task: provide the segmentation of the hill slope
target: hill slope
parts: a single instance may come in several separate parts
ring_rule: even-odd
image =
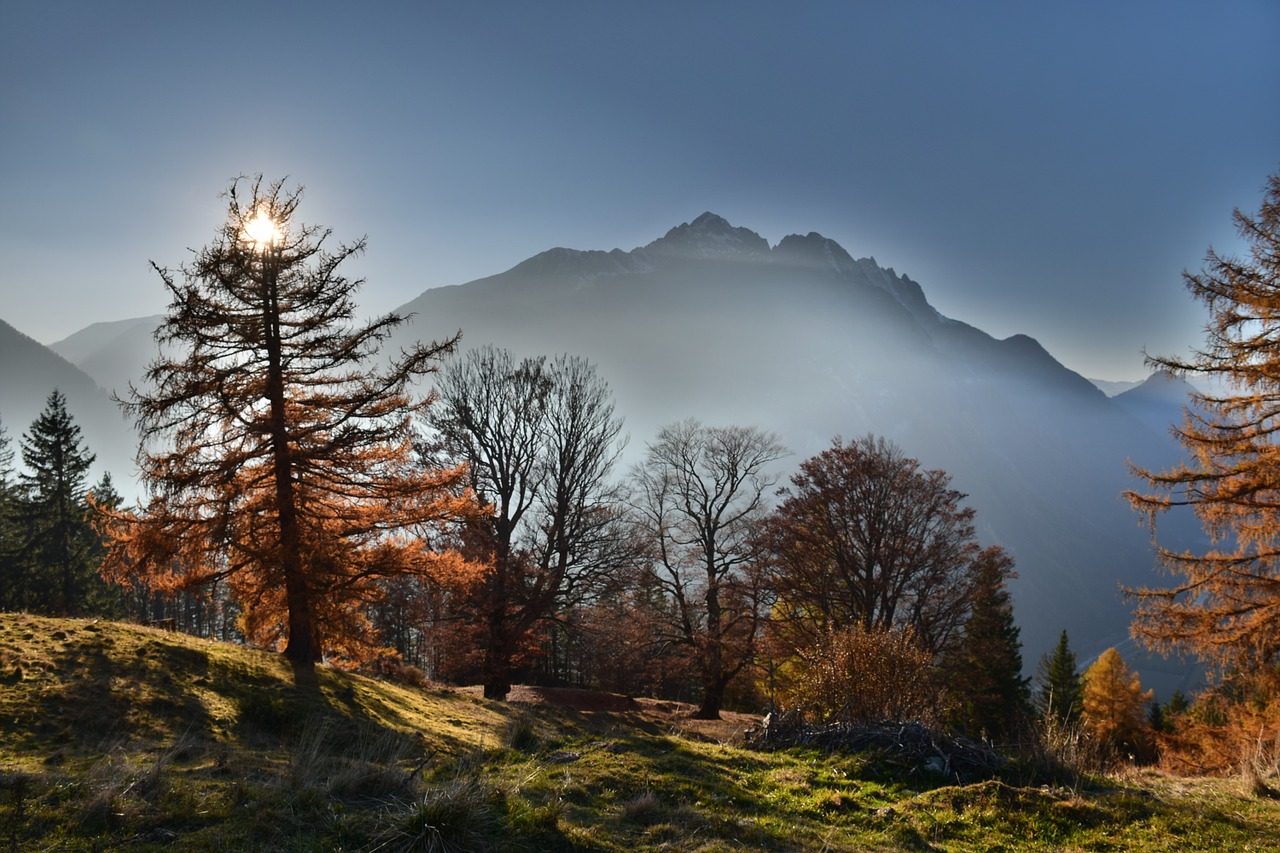
[[[742,749],[681,732],[680,720],[636,713],[584,712],[496,704],[455,691],[405,687],[320,667],[312,678],[298,677],[279,655],[116,623],[0,614],[0,842],[14,849],[69,850],[593,850],[1072,849],[1262,849],[1280,845],[1280,803],[1240,797],[1238,783],[1128,777],[1128,781],[1077,779],[1074,788],[1020,787],[1016,779],[957,784],[945,776],[875,755]]]

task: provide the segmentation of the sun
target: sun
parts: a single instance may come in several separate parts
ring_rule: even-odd
[[[258,210],[253,219],[246,223],[243,230],[245,235],[257,251],[273,245],[282,237],[282,232],[275,220],[271,218],[269,214],[262,210]]]

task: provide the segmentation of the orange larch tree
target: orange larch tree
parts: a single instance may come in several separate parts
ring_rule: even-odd
[[[131,513],[115,513],[107,527],[113,541],[102,571],[110,580],[142,580],[153,589],[178,590],[225,579],[243,609],[243,627],[251,640],[278,647],[297,665],[309,666],[326,654],[357,661],[368,655],[374,642],[364,606],[379,591],[378,579],[406,574],[461,575],[470,570],[461,556],[432,547],[458,520],[475,515],[476,501],[465,485],[465,469],[422,466],[413,449],[413,416],[431,402],[411,398],[411,381],[431,371],[459,338],[417,345],[385,368],[377,365],[379,345],[403,319],[392,313],[362,324],[355,321],[354,294],[361,284],[338,273],[341,263],[365,250],[365,239],[328,249],[329,231],[294,220],[302,190],[285,190],[282,180],[265,185],[261,177],[231,182],[227,218],[214,240],[176,274],[153,263],[173,299],[156,337],[162,353],[148,368],[146,389],[131,388],[123,407],[136,420],[142,436],[138,460],[150,502]]]
[[[1152,691],[1142,689],[1139,675],[1129,669],[1116,649],[1108,648],[1086,671],[1083,677],[1082,718],[1087,728],[1104,747],[1114,750],[1143,751],[1147,737],[1145,708],[1153,696]]]
[[[1183,274],[1188,291],[1208,308],[1207,343],[1190,358],[1147,358],[1150,366],[1219,379],[1220,393],[1193,392],[1183,422],[1173,433],[1188,452],[1188,461],[1165,472],[1136,470],[1151,486],[1151,493],[1129,492],[1129,501],[1148,518],[1153,532],[1160,515],[1175,506],[1191,506],[1213,542],[1203,553],[1156,548],[1162,565],[1178,580],[1169,588],[1131,590],[1139,601],[1132,632],[1147,645],[1163,651],[1190,652],[1223,667],[1249,670],[1274,665],[1280,655],[1280,416],[1280,174],[1270,178],[1258,216],[1235,212],[1236,227],[1250,250],[1247,258],[1223,257],[1210,249],[1202,272]]]

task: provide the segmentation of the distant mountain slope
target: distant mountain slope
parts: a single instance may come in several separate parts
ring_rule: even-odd
[[[1182,422],[1185,408],[1189,402],[1189,395],[1197,390],[1185,380],[1167,371],[1160,370],[1153,374],[1141,384],[1114,397],[1114,403],[1146,424],[1155,431],[1167,434],[1173,426]]]
[[[99,457],[91,476],[95,481],[104,470],[110,471],[118,484],[123,486],[132,478],[135,443],[132,431],[117,407],[91,377],[57,354],[0,320],[0,417],[9,435],[15,455],[15,463],[20,463],[19,439],[43,409],[52,389],[59,388],[66,397],[68,410],[82,430],[87,448]]]
[[[152,335],[164,319],[160,314],[148,317],[96,323],[60,341],[50,344],[49,348],[88,374],[103,388],[126,398],[128,383],[139,381],[148,363],[156,356],[156,345]]]
[[[1109,397],[1114,397],[1124,392],[1137,387],[1142,384],[1142,380],[1132,381],[1116,381],[1096,379],[1091,378],[1090,381],[1101,390]]]
[[[1149,539],[1119,495],[1130,483],[1127,461],[1162,467],[1177,457],[1167,438],[1109,399],[1092,383],[1060,364],[1033,339],[1019,334],[1001,341],[930,307],[919,284],[868,259],[855,260],[835,242],[816,234],[787,236],[771,249],[762,237],[708,213],[631,252],[550,249],[498,275],[453,287],[428,290],[399,310],[416,316],[392,341],[394,347],[418,338],[438,339],[462,328],[467,348],[491,342],[525,353],[572,352],[590,357],[611,384],[633,440],[628,458],[636,459],[659,425],[692,415],[710,423],[752,423],[777,431],[794,451],[789,467],[826,447],[834,435],[885,434],[926,465],[950,471],[957,487],[970,494],[984,541],[1005,545],[1017,558],[1019,575],[1014,590],[1029,666],[1067,628],[1083,658],[1126,640],[1130,612],[1118,587],[1153,582]]]

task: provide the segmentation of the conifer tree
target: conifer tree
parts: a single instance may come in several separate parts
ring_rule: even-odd
[[[224,578],[242,608],[242,627],[251,640],[281,646],[291,662],[308,668],[325,653],[356,660],[368,655],[375,643],[364,604],[377,593],[380,578],[407,574],[465,572],[469,567],[455,554],[433,552],[423,539],[474,513],[475,503],[463,486],[464,470],[421,466],[413,453],[413,415],[431,402],[410,398],[410,382],[430,372],[458,338],[414,347],[388,366],[379,367],[379,346],[403,319],[393,314],[357,323],[354,295],[360,284],[339,273],[342,263],[364,251],[365,239],[331,248],[325,244],[331,232],[296,221],[302,191],[256,178],[230,184],[227,217],[214,240],[176,273],[153,264],[173,299],[156,337],[163,351],[146,372],[150,390],[133,389],[124,409],[136,419],[143,439],[138,460],[151,500],[138,514],[116,514],[105,570],[118,581],[141,576],[156,590],[194,589]]]
[[[13,478],[13,452],[7,431],[2,421],[0,421],[0,609],[10,609],[15,606],[14,601],[19,576],[17,563],[18,545],[17,529],[14,514],[16,510],[16,484]]]
[[[58,615],[81,615],[84,611],[88,591],[96,577],[96,565],[91,557],[95,536],[87,519],[86,480],[95,456],[84,446],[80,430],[67,411],[65,398],[57,388],[50,395],[44,409],[21,439],[21,450],[25,471],[18,476],[19,496],[17,517],[20,527],[22,572],[15,606]]]
[[[124,597],[116,585],[107,583],[100,572],[108,549],[108,542],[104,539],[103,532],[109,524],[113,514],[118,513],[123,503],[123,498],[117,490],[111,472],[104,472],[97,482],[89,488],[86,521],[92,531],[89,542],[89,561],[94,570],[86,583],[86,602],[88,611],[98,615],[119,616],[124,607]]]
[[[1038,664],[1036,678],[1037,688],[1035,704],[1042,717],[1063,725],[1070,725],[1078,720],[1082,709],[1082,696],[1081,677],[1077,670],[1077,657],[1070,648],[1067,631],[1064,630],[1052,652],[1042,656]]]
[[[1112,748],[1137,749],[1144,733],[1146,717],[1145,708],[1154,695],[1152,691],[1143,691],[1138,673],[1130,671],[1116,648],[1108,648],[1085,673],[1083,682],[1082,719],[1087,729],[1103,744]]]
[[[1137,471],[1151,485],[1151,493],[1128,492],[1129,501],[1146,516],[1154,535],[1160,515],[1173,506],[1191,506],[1214,544],[1202,553],[1157,547],[1160,562],[1176,582],[1169,588],[1131,590],[1139,600],[1132,631],[1140,641],[1157,650],[1195,653],[1215,664],[1249,671],[1274,665],[1280,653],[1280,475],[1277,439],[1280,421],[1280,174],[1269,178],[1257,216],[1235,211],[1234,222],[1248,249],[1248,257],[1224,257],[1210,249],[1200,273],[1183,273],[1187,289],[1208,309],[1207,343],[1190,358],[1149,357],[1149,365],[1178,373],[1192,372],[1219,382],[1222,392],[1192,392],[1182,424],[1173,431],[1187,452],[1189,460],[1165,472]]]
[[[1014,620],[1007,582],[1012,576],[1012,561],[1000,548],[988,548],[975,563],[974,585],[969,612],[957,650],[944,661],[949,689],[956,706],[952,722],[971,734],[996,739],[1013,735],[1029,707],[1029,679],[1023,677],[1020,632]]]

